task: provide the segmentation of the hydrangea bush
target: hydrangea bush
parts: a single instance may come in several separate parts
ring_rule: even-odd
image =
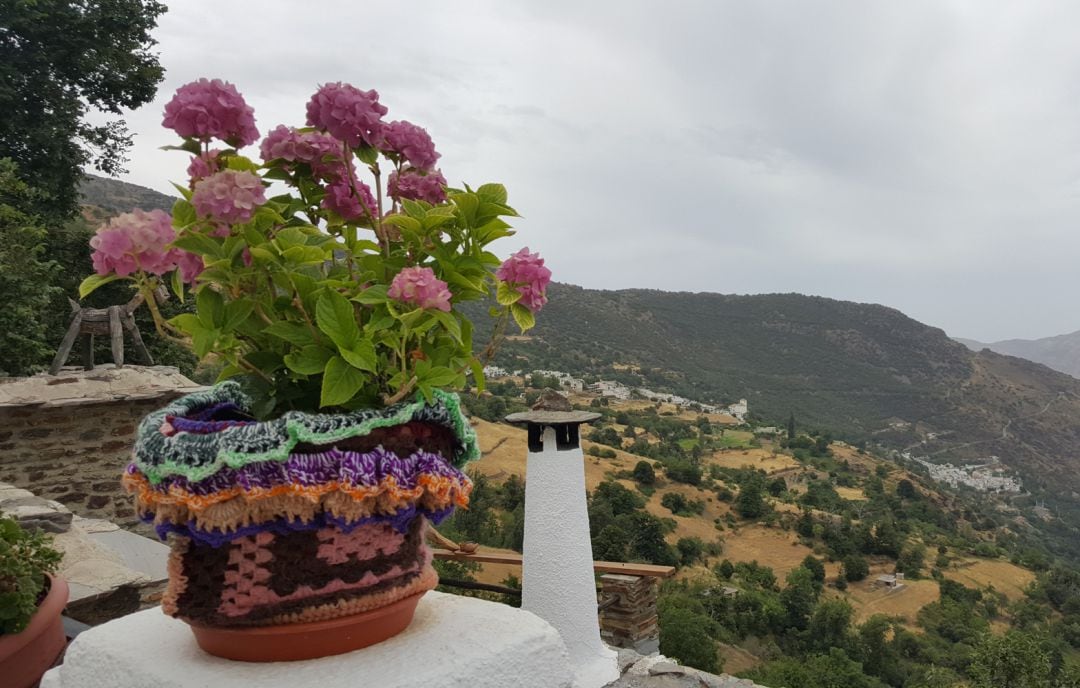
[[[436,165],[440,157],[427,130],[406,121],[388,121],[377,92],[337,82],[321,86],[306,104],[306,127],[275,126],[258,144],[258,161],[239,152],[260,140],[253,112],[232,83],[203,79],[181,87],[165,108],[164,125],[183,137],[183,144],[172,148],[189,153],[188,181],[171,213],[137,211],[111,219],[91,240],[95,271],[80,288],[83,296],[113,279],[130,279],[144,295],[162,335],[189,342],[197,355],[223,363],[221,378],[243,377],[265,417],[290,409],[350,409],[382,406],[439,388],[462,388],[470,370],[481,387],[483,361],[474,352],[474,325],[456,306],[462,302],[495,298],[493,340],[483,351],[489,357],[511,318],[523,332],[532,327],[552,274],[540,256],[524,248],[501,262],[488,245],[514,233],[504,218],[516,215],[499,183],[451,189]],[[196,310],[165,321],[155,306],[152,291],[166,283],[182,299],[193,296]]]

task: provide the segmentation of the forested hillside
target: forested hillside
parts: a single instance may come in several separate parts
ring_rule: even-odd
[[[887,307],[791,294],[742,296],[645,290],[599,291],[568,285],[552,285],[550,301],[531,336],[509,340],[497,360],[509,368],[556,369],[667,389],[704,401],[732,401],[745,396],[755,417],[781,424],[791,413],[809,426],[827,428],[852,442],[869,442],[942,460],[971,461],[995,455],[1018,472],[1030,489],[1064,519],[1038,525],[1056,533],[1062,549],[1077,555],[1075,524],[1080,523],[1074,495],[1080,491],[1080,380],[1031,362],[986,351],[974,352],[944,334]]]
[[[950,489],[932,481],[922,465],[830,440],[829,433],[804,429],[797,422],[782,430],[741,426],[727,414],[704,414],[644,400],[612,401],[587,392],[570,396],[577,407],[597,411],[601,417],[584,429],[585,471],[593,555],[598,560],[640,561],[677,566],[676,576],[663,584],[659,604],[660,652],[696,667],[746,676],[763,685],[809,688],[987,688],[1001,686],[1078,688],[1080,640],[1080,576],[1049,554],[1023,514],[1022,497]],[[476,483],[470,506],[439,527],[445,535],[499,549],[521,550],[524,534],[525,431],[497,421],[536,399],[539,387],[557,385],[549,376],[533,375],[495,379],[483,395],[466,397],[484,456],[470,468]],[[503,564],[440,562],[446,577],[519,588],[519,569]],[[510,602],[513,595],[475,593]]]

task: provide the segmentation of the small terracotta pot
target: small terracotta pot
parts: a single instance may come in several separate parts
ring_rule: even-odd
[[[11,688],[28,688],[36,686],[41,677],[56,661],[65,648],[67,641],[63,628],[61,616],[69,596],[69,587],[63,579],[50,576],[49,591],[32,618],[28,627],[19,634],[0,636],[0,682]]]
[[[198,645],[209,654],[233,660],[256,662],[293,661],[311,659],[345,653],[379,643],[403,631],[410,623],[423,592],[374,610],[324,621],[243,628],[221,628],[191,624]]]

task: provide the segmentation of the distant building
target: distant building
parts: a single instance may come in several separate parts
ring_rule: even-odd
[[[888,588],[891,590],[898,590],[904,587],[904,573],[895,573],[893,574],[883,574],[878,576],[875,581],[875,584],[879,586]]]
[[[745,422],[746,416],[748,413],[748,403],[746,399],[740,399],[738,403],[727,406],[727,413],[741,422]]]
[[[629,400],[631,397],[631,389],[618,382],[601,380],[594,384],[589,386],[590,390],[598,392],[601,396],[613,398],[620,400]]]

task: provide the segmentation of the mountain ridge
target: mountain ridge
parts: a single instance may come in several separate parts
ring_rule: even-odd
[[[1069,533],[1080,518],[1075,496],[1080,493],[1080,421],[1080,380],[1028,360],[987,351],[974,352],[949,338],[940,328],[925,325],[890,307],[789,294],[744,296],[661,292],[657,290],[600,291],[553,283],[549,301],[530,336],[509,341],[496,360],[505,367],[565,370],[673,392],[702,401],[729,402],[745,396],[759,418],[781,424],[793,413],[801,426],[829,429],[854,442],[867,441],[943,461],[969,462],[997,456],[1019,474],[1027,487],[1069,516]],[[626,370],[626,365],[638,366],[640,373]]]
[[[1036,339],[1012,339],[989,343],[961,338],[953,338],[975,351],[985,348],[999,353],[1027,359],[1047,366],[1076,378],[1080,378],[1080,330],[1071,333]]]

